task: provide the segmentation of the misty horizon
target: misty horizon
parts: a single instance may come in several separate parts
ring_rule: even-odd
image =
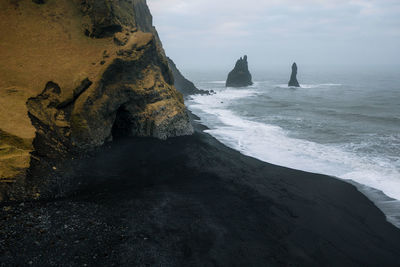
[[[157,29],[167,54],[180,66],[188,70],[226,70],[231,68],[240,56],[248,55],[250,66],[253,70],[261,70],[274,66],[290,66],[294,61],[303,66],[364,66],[396,66],[400,60],[398,49],[400,45],[400,20],[398,16],[400,9],[400,2],[391,0],[339,0],[324,2],[315,0],[299,1],[261,1],[237,2],[219,1],[215,3],[205,0],[198,0],[187,2],[179,0],[147,0],[153,16],[154,24]]]

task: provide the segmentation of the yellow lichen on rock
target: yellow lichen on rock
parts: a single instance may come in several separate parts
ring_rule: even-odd
[[[182,97],[174,88],[172,75],[156,32],[151,23],[151,17],[144,0],[122,0],[118,1],[100,0],[49,0],[42,4],[37,4],[30,0],[4,0],[0,5],[0,197],[4,197],[10,187],[1,185],[1,181],[9,183],[15,181],[24,182],[26,169],[30,168],[31,176],[39,169],[41,174],[46,161],[62,160],[74,151],[80,153],[102,145],[106,140],[110,140],[120,131],[133,136],[150,136],[163,139],[173,136],[193,133]],[[41,188],[34,183],[33,188]],[[32,170],[32,161],[36,167]]]

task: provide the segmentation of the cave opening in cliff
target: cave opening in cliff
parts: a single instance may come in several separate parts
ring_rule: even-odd
[[[116,115],[116,116],[112,129],[112,135],[113,139],[120,139],[124,137],[128,137],[133,135],[132,132],[133,123],[132,121],[132,117],[128,110],[124,107],[122,106],[117,110]]]

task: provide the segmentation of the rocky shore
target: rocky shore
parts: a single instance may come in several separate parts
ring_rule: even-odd
[[[205,90],[201,90],[196,87],[193,82],[190,81],[184,77],[182,73],[181,73],[172,59],[168,58],[168,63],[173,75],[174,79],[174,85],[179,92],[183,94],[184,98],[185,97],[196,94],[210,94],[210,92]]]
[[[0,114],[0,201],[7,200],[35,199],[57,194],[66,189],[64,185],[74,168],[74,162],[119,135],[153,137],[162,139],[193,133],[182,94],[173,86],[174,80],[158,34],[152,24],[152,17],[145,0],[123,0],[119,1],[103,0],[59,0],[39,1],[23,0],[17,1],[7,0],[0,3]]]
[[[7,0],[0,3],[0,113],[0,266],[327,266],[397,266],[400,261],[400,231],[386,221],[384,214],[353,186],[331,177],[293,170],[268,164],[246,156],[225,146],[203,131],[205,127],[195,122],[196,118],[188,115],[183,96],[176,88],[193,87],[167,59],[145,0]],[[239,60],[228,78],[227,86],[244,86],[252,84],[246,56]]]
[[[396,266],[400,260],[400,231],[386,221],[383,213],[351,185],[330,177],[293,170],[268,164],[243,155],[221,144],[215,139],[201,131],[203,126],[196,124],[196,133],[192,136],[174,138],[164,141],[148,138],[122,139],[107,146],[98,154],[84,162],[73,180],[82,186],[75,194],[61,199],[47,201],[4,204],[0,207],[0,266],[20,265],[45,266],[255,266]]]

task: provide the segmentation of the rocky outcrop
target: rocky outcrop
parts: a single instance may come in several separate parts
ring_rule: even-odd
[[[253,84],[252,80],[252,76],[249,71],[247,58],[246,54],[242,59],[242,57],[237,61],[235,66],[233,70],[229,73],[226,83],[227,88],[228,87],[242,87],[249,86]]]
[[[210,92],[205,90],[201,90],[197,88],[196,87],[192,82],[188,80],[184,77],[176,66],[176,64],[171,60],[173,59],[168,58],[168,63],[173,75],[174,79],[174,84],[177,90],[183,94],[185,96],[193,95],[198,94],[210,94]]]
[[[170,137],[189,134],[193,132],[181,95],[173,85],[173,77],[146,4],[145,0],[53,0],[41,1],[23,0],[17,1],[8,0],[0,2],[0,49],[2,53],[0,63],[0,200],[52,195],[55,187],[65,183],[66,175],[79,158],[119,136],[139,136],[163,139]]]
[[[297,80],[297,70],[298,72],[297,64],[295,63],[293,63],[292,67],[292,71],[290,80],[288,84],[289,87],[300,87],[300,85],[298,81]]]

